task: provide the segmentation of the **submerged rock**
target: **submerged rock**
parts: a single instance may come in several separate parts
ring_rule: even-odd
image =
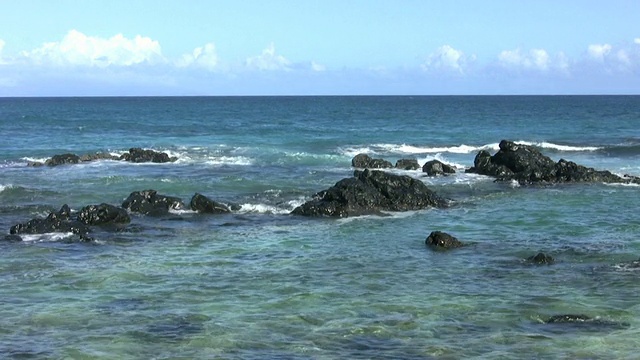
[[[622,183],[638,180],[619,177],[608,171],[600,171],[590,168],[562,159],[556,163],[532,146],[519,144],[506,140],[502,140],[499,145],[500,149],[493,157],[485,150],[479,151],[474,160],[474,167],[467,171],[496,177],[502,181],[516,180],[521,184],[540,183],[585,182]]]
[[[424,164],[421,170],[429,176],[453,174],[457,171],[452,166],[445,164],[437,160],[431,160]]]
[[[167,213],[171,209],[179,210],[184,208],[184,204],[181,199],[175,197],[160,195],[159,196],[155,190],[147,190],[143,191],[132,192],[126,200],[122,203],[122,207],[130,211],[148,215],[162,215]]]
[[[83,223],[89,225],[121,224],[127,224],[131,220],[129,215],[125,209],[108,204],[104,203],[98,205],[90,205],[82,208],[76,218]]]
[[[202,213],[218,214],[223,213],[230,213],[231,211],[226,205],[222,204],[211,199],[203,195],[196,193],[192,198],[190,202],[190,209]]]
[[[176,161],[178,159],[175,157],[171,157],[166,153],[162,152],[158,152],[151,150],[144,150],[140,148],[131,148],[128,153],[122,154],[119,159],[122,160],[136,163],[147,162],[161,163],[172,162]]]
[[[528,261],[534,264],[539,265],[549,265],[554,263],[555,262],[554,258],[541,252],[533,256],[528,257],[527,260]]]
[[[58,212],[51,212],[45,219],[35,218],[25,223],[15,225],[10,228],[10,234],[14,235],[25,234],[67,233],[72,233],[78,235],[82,240],[89,241],[93,239],[88,235],[90,232],[90,228],[85,224],[70,216],[71,212],[69,206],[64,204]]]
[[[393,168],[392,164],[388,161],[383,159],[375,159],[366,154],[357,154],[352,160],[352,166],[356,168],[360,168],[364,169],[369,168],[369,169],[380,168]]]
[[[420,168],[419,164],[417,160],[418,159],[398,159],[395,165],[395,169],[396,168],[404,170],[416,170]]]
[[[594,318],[583,314],[563,314],[551,316],[543,322],[547,324],[561,327],[562,330],[585,331],[608,331],[624,329],[628,328],[630,325],[629,323],[613,321],[599,318],[598,317]]]
[[[401,211],[416,210],[431,207],[445,207],[447,202],[430,189],[421,181],[410,177],[392,174],[381,171],[373,171],[366,169],[362,171],[354,171],[354,177],[341,180],[331,187],[314,195],[313,199],[294,209],[292,214],[307,216],[320,216],[343,217],[374,214],[384,211]]]
[[[465,245],[453,236],[447,233],[439,231],[434,231],[426,238],[425,242],[428,247],[434,250],[446,250],[461,247]]]

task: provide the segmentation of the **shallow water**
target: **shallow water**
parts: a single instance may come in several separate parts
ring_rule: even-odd
[[[119,205],[131,192],[150,188],[188,201],[195,191],[242,208],[232,214],[212,216],[179,211],[160,218],[132,214],[132,223],[122,232],[96,231],[95,242],[79,243],[73,235],[27,236],[24,242],[0,242],[0,353],[9,358],[280,358],[303,359],[376,358],[418,359],[445,358],[634,358],[639,344],[640,306],[636,303],[638,267],[631,266],[640,255],[639,186],[592,184],[521,187],[493,182],[490,178],[462,173],[480,149],[494,151],[502,137],[537,144],[546,155],[616,172],[640,175],[637,146],[640,97],[345,97],[313,98],[196,98],[0,99],[0,130],[6,140],[0,144],[0,230],[35,217],[43,217],[66,203],[74,209],[103,202]],[[352,174],[350,158],[360,151],[395,162],[399,158],[417,158],[421,164],[434,157],[458,166],[456,176],[425,179],[419,171],[393,171],[423,179],[433,190],[455,201],[450,208],[343,219],[306,219],[287,213],[315,193]],[[133,145],[168,152],[180,159],[171,164],[133,164],[107,161],[60,167],[26,167],[27,161],[66,152],[85,153],[105,150],[120,154]],[[450,252],[433,252],[425,247],[424,240],[433,229],[449,232],[469,245]],[[584,314],[600,320],[594,323],[544,324],[545,319],[558,314]],[[524,259],[542,251],[555,257],[554,265],[535,266]]]

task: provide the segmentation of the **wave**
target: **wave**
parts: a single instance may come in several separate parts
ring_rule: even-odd
[[[367,145],[345,147],[338,150],[344,155],[353,157],[358,154],[363,153],[380,155],[385,154],[435,154],[439,153],[468,154],[483,150],[492,151],[499,151],[499,143],[491,143],[477,146],[464,144],[447,146],[420,146],[404,144],[389,144],[379,143]],[[603,147],[593,146],[578,146],[557,144],[549,142],[535,142],[520,140],[514,142],[524,145],[532,146],[543,149],[550,149],[563,152],[591,152],[601,150]]]
[[[0,193],[6,191],[4,190],[9,190],[15,188],[14,185],[10,184],[0,184]]]
[[[288,214],[292,211],[297,207],[303,204],[308,199],[304,197],[299,198],[279,203],[276,205],[272,205],[261,203],[245,203],[240,205],[240,210],[237,211],[237,213],[250,213],[273,214],[284,215]]]
[[[67,233],[55,233],[33,234],[21,234],[19,235],[22,239],[23,242],[53,242],[63,240],[75,236],[71,231]]]

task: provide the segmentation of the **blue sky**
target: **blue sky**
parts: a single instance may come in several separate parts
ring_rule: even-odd
[[[330,0],[270,1],[55,0],[0,0],[0,96],[163,95],[281,95],[548,94],[640,94],[640,0],[518,1],[510,0],[400,0],[388,1]]]

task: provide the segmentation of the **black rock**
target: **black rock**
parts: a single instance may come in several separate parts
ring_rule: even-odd
[[[217,202],[203,195],[196,193],[192,198],[190,202],[190,208],[195,211],[202,213],[209,213],[213,214],[228,213],[232,211],[225,205]]]
[[[352,166],[356,168],[360,168],[364,169],[368,168],[372,169],[377,168],[392,168],[392,164],[390,162],[383,159],[375,159],[366,154],[357,154],[352,160]]]
[[[420,168],[418,161],[415,159],[398,159],[395,165],[395,169],[396,168],[404,170],[416,170]]]
[[[131,220],[129,215],[125,209],[108,204],[104,203],[98,205],[90,205],[82,208],[76,218],[81,222],[88,225],[122,224],[128,224]]]
[[[527,258],[527,262],[528,261],[534,264],[541,265],[549,265],[554,263],[555,262],[554,258],[541,252],[533,256]]]
[[[457,171],[452,166],[445,164],[437,160],[432,160],[427,162],[423,165],[422,170],[424,172],[429,176],[453,174]]]
[[[11,242],[19,242],[23,240],[19,235],[14,234],[11,234],[4,236],[3,240]]]
[[[411,177],[392,174],[381,171],[372,171],[367,169],[363,171],[354,171],[354,177],[342,179],[333,186],[314,195],[313,199],[294,209],[292,214],[307,216],[320,216],[343,217],[380,213],[382,211],[401,211],[416,210],[431,207],[445,207],[448,203],[429,188],[422,182]]]
[[[54,166],[56,166],[66,164],[76,164],[80,162],[80,157],[74,154],[68,153],[66,154],[55,155],[50,159],[46,160],[45,165],[53,167]]]
[[[122,207],[130,211],[150,215],[162,215],[167,214],[170,209],[175,209],[179,210],[184,208],[184,204],[180,198],[160,195],[159,196],[155,190],[146,190],[144,191],[132,192],[126,200],[122,203]]]
[[[446,250],[448,249],[462,247],[464,244],[458,240],[458,239],[447,233],[439,231],[433,231],[426,239],[425,244],[430,248],[436,250]]]
[[[37,218],[31,220],[26,223],[14,225],[14,226],[10,228],[10,234],[41,234],[59,232],[65,233],[70,232],[79,236],[82,240],[89,241],[93,239],[88,235],[90,232],[90,228],[78,220],[71,218],[69,206],[65,204],[58,212],[51,212],[45,219]]]
[[[118,160],[121,158],[120,157],[112,155],[108,153],[97,153],[93,154],[88,154],[80,156],[80,161],[82,162],[86,162],[100,160]]]
[[[502,181],[517,180],[520,184],[543,183],[582,182],[624,183],[637,180],[617,176],[608,171],[600,171],[582,166],[562,159],[556,163],[548,157],[542,154],[533,146],[518,144],[503,139],[499,145],[500,149],[493,157],[485,150],[480,151],[475,158],[473,167],[467,171],[496,177]]]
[[[162,152],[158,152],[151,150],[144,150],[140,148],[131,148],[128,153],[121,155],[119,159],[122,160],[136,163],[147,162],[161,163],[172,162],[178,159],[174,157],[170,157],[167,153]]]

